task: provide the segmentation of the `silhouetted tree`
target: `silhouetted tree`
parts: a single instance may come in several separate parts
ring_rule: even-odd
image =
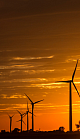
[[[75,124],[75,125],[77,129],[77,131],[80,131],[80,122],[79,120],[79,124]]]
[[[15,129],[11,132],[17,133],[21,130],[17,128],[13,128]]]
[[[64,128],[65,129],[62,125],[62,127],[59,127],[59,131],[60,131],[64,132]]]
[[[1,130],[1,133],[5,133],[6,131],[5,130]]]

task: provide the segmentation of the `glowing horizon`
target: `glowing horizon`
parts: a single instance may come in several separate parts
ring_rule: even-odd
[[[75,67],[78,58],[78,63],[75,75],[73,80],[79,92],[80,92],[80,85],[79,87],[80,81],[80,20],[79,22],[80,16],[80,4],[79,0],[68,1],[60,0],[28,0],[12,0],[14,1],[6,0],[0,0],[0,61],[0,130],[4,130],[9,131],[9,118],[7,115],[7,113],[11,115],[15,114],[12,120],[12,130],[17,127],[20,128],[20,123],[15,122],[20,119],[20,117],[16,110],[17,109],[24,113],[26,110],[28,100],[30,112],[33,110],[29,101],[24,94],[24,93],[28,95],[33,101],[33,102],[44,99],[44,101],[39,103],[34,106],[34,113],[37,117],[34,117],[34,130],[46,130],[44,131],[53,130],[57,130],[60,126],[64,126],[66,132],[69,130],[69,83],[58,83],[55,81],[71,80]],[[80,99],[73,85],[72,86],[72,129],[76,130],[75,124],[79,122],[80,106]],[[29,129],[31,129],[32,123],[31,115],[29,113]],[[26,127],[23,123],[23,130],[26,130]],[[26,115],[24,118],[26,124]]]

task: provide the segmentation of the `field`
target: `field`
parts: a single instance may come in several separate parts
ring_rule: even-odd
[[[58,132],[57,133],[51,132],[35,132],[31,133],[33,132],[29,133],[23,132],[25,133],[20,133],[12,134],[8,133],[2,134],[1,132],[0,137],[0,139],[79,139],[80,137],[80,132],[71,132],[73,133],[66,132],[68,133],[62,132],[64,133],[60,132],[62,133]]]

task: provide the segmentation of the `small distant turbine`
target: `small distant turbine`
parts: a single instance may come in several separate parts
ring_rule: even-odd
[[[22,122],[26,125],[24,121],[22,120],[24,116],[25,112],[24,114],[21,114],[17,109],[17,111],[20,115],[21,116],[21,120],[16,121],[18,122],[21,121],[21,133],[22,131]]]
[[[24,93],[30,101],[32,106],[32,131],[34,131],[33,118],[33,114],[34,104],[38,103],[44,100],[45,99],[38,101],[37,101],[33,103],[33,101]]]
[[[8,114],[8,115],[10,119],[10,132],[11,134],[11,130],[12,122],[12,117],[15,115],[11,116]]]
[[[78,59],[73,73],[72,78],[71,80],[63,81],[56,81],[59,82],[69,83],[70,89],[69,93],[70,91],[69,98],[69,129],[71,133],[72,130],[72,100],[71,87],[71,83],[72,83],[77,92],[79,96],[80,97],[79,93],[73,81],[76,70],[78,62]]]

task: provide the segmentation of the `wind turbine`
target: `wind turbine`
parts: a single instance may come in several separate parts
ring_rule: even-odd
[[[27,104],[27,110],[24,116],[27,115],[27,132],[29,130],[29,126],[28,117],[28,113],[32,114],[29,110],[28,105],[28,101]]]
[[[10,132],[11,134],[11,129],[12,121],[12,117],[15,115],[11,116],[8,114],[8,115],[10,119]]]
[[[79,93],[73,81],[76,70],[78,62],[78,59],[73,73],[72,78],[71,80],[63,81],[56,81],[59,82],[69,83],[69,90],[70,88],[69,93],[69,129],[71,133],[72,130],[72,100],[71,87],[71,83],[72,83],[77,92],[79,96],[80,97]]]
[[[24,93],[30,101],[32,106],[32,131],[34,131],[34,127],[33,123],[34,125],[33,120],[33,114],[34,104],[38,103],[44,100],[45,99],[38,101],[34,102]]]
[[[21,121],[21,133],[22,131],[22,122],[26,125],[24,121],[22,120],[24,116],[25,112],[24,114],[21,114],[17,109],[17,111],[20,115],[21,116],[21,120],[16,121],[18,122]]]

